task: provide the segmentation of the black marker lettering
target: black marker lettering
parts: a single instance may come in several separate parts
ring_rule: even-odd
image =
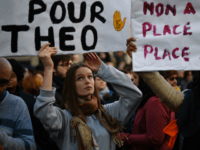
[[[17,48],[18,46],[18,32],[23,31],[27,31],[29,30],[29,26],[25,25],[17,25],[19,26],[15,25],[8,25],[6,26],[2,26],[2,30],[7,32],[11,32],[11,52],[15,53],[19,50]]]
[[[97,38],[97,33],[96,29],[92,26],[88,25],[89,26],[85,26],[82,31],[81,40],[82,45],[83,49],[83,50],[87,51],[95,49],[97,42],[98,36]],[[86,35],[88,30],[91,30],[94,36],[94,41],[92,46],[87,46],[86,43]]]
[[[60,41],[60,49],[64,51],[74,51],[75,50],[75,46],[73,45],[65,45],[65,41],[70,41],[74,39],[74,37],[73,36],[68,34],[67,35],[64,33],[69,32],[75,32],[75,28],[73,27],[64,27],[62,28],[61,28],[59,33]]]
[[[46,9],[46,4],[42,1],[36,0],[38,1],[34,0],[31,0],[29,3],[29,14],[28,19],[29,23],[32,23],[34,19],[34,15],[39,14],[45,11]],[[42,7],[38,9],[34,9],[34,5],[36,4],[40,6]]]
[[[47,41],[52,44],[49,46],[54,46],[55,45],[54,42],[55,44],[54,40],[54,36],[53,27],[50,27],[48,31],[48,35],[46,36],[41,36],[40,33],[40,27],[36,27],[35,32],[35,48],[37,52],[40,48],[41,46],[41,41]]]

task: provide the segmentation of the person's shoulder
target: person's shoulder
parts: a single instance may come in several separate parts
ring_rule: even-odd
[[[164,108],[167,108],[164,103],[160,102],[160,100],[158,96],[154,96],[148,99],[148,101],[146,102],[145,107],[148,107],[148,110],[150,108],[150,109],[155,109],[153,107],[158,107],[159,106],[160,107],[160,106],[163,106]],[[151,107],[148,106],[151,106]],[[151,108],[152,107],[152,108]]]
[[[189,89],[184,89],[186,90],[182,91],[184,94],[185,95],[189,95],[193,94],[193,90]]]
[[[26,107],[26,105],[23,99],[20,97],[9,93],[7,100],[10,104],[15,105],[19,105],[23,107]]]
[[[21,101],[22,100],[23,102],[23,99],[19,96],[9,93],[8,92],[9,96],[8,94],[8,99],[14,101]]]
[[[157,110],[159,107],[159,110],[162,110],[162,112],[166,112],[168,114],[170,110],[169,110],[163,102],[160,102],[160,100],[158,96],[154,96],[150,98],[149,99],[145,105],[145,109],[148,110]]]
[[[183,91],[184,95],[184,101],[189,101],[193,100],[194,94],[193,90],[187,89]]]
[[[160,103],[159,98],[158,96],[152,96],[154,97],[150,97],[147,101],[145,105],[148,105],[156,103]]]

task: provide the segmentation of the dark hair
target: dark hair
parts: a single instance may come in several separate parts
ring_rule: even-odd
[[[65,61],[70,62],[68,61],[72,60],[72,55],[68,54],[66,55],[55,55],[51,56],[52,60],[54,64],[54,68],[57,69],[58,64],[60,61],[64,62]]]
[[[38,65],[35,67],[36,73],[36,74],[39,73],[43,76],[44,76],[44,65]]]
[[[187,75],[188,76],[190,72],[192,73],[192,71],[186,71],[184,73],[184,79],[187,79]]]
[[[15,73],[17,77],[18,83],[20,83],[24,77],[25,70],[23,66],[17,61],[14,59],[7,59],[10,63],[12,67],[14,73]]]
[[[193,79],[194,80],[192,88],[193,91],[195,96],[194,95],[195,101],[195,106],[198,106],[199,108],[200,104],[200,91],[199,93],[200,89],[200,71],[198,71],[198,72]]]
[[[145,104],[151,97],[156,96],[156,95],[152,90],[140,76],[139,80],[139,84],[138,88],[140,89],[143,94],[142,100],[138,108],[138,109],[144,106]]]
[[[176,70],[173,70],[169,71],[159,71],[160,74],[166,79],[175,74],[178,75],[178,71]]]
[[[127,71],[129,70],[124,69],[120,70],[122,72],[126,74],[131,72]]]
[[[79,97],[76,91],[75,76],[77,69],[79,69],[81,67],[85,67],[89,68],[87,66],[81,63],[79,63],[71,66],[69,70],[67,72],[66,77],[64,83],[62,94],[61,109],[65,109],[65,104],[67,104],[67,105],[70,110],[69,110],[73,116],[76,115],[78,115],[79,110],[80,112],[80,107],[79,107],[77,98]],[[97,97],[98,103],[99,107],[100,106],[101,102],[98,92],[95,86],[94,88],[94,96]]]
[[[28,68],[29,76],[31,74],[32,75],[36,75],[36,71],[34,67],[32,67],[32,66]]]

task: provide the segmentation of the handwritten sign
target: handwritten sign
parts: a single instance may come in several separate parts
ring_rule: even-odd
[[[133,54],[133,70],[136,71],[168,70],[200,70],[200,52],[199,48],[200,44],[199,40],[200,24],[199,20],[200,18],[200,2],[196,0],[189,0],[191,1],[183,0],[169,1],[149,0],[143,1],[145,0],[132,0],[131,25],[132,23],[132,36],[136,38],[137,40],[136,44],[138,48],[138,52]]]
[[[0,56],[25,56],[36,55],[42,44],[50,42],[52,46],[56,46],[58,50],[58,54],[78,54],[90,52],[122,51],[126,49],[126,40],[129,36],[130,32],[130,18],[131,0],[122,1],[120,0],[97,0],[99,1],[89,0],[85,1],[75,0],[71,1],[67,0],[58,1],[52,0],[11,0],[1,1],[0,10],[0,25],[1,29],[0,40]]]

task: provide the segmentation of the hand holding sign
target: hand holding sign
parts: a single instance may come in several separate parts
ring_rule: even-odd
[[[117,31],[121,31],[124,26],[126,21],[126,16],[123,21],[122,23],[121,16],[121,15],[119,11],[116,11],[114,15],[113,16],[113,23],[116,30]]]
[[[38,54],[38,56],[42,62],[45,68],[48,68],[53,69],[54,65],[52,59],[51,60],[51,55],[56,54],[57,52],[56,47],[47,47],[51,44],[49,43],[47,43],[43,45],[40,49],[40,50]]]
[[[134,38],[130,38],[128,39],[127,40],[127,50],[126,51],[128,55],[132,58],[132,52],[136,52],[137,50],[137,46],[133,43],[131,43],[136,41],[136,39]]]

